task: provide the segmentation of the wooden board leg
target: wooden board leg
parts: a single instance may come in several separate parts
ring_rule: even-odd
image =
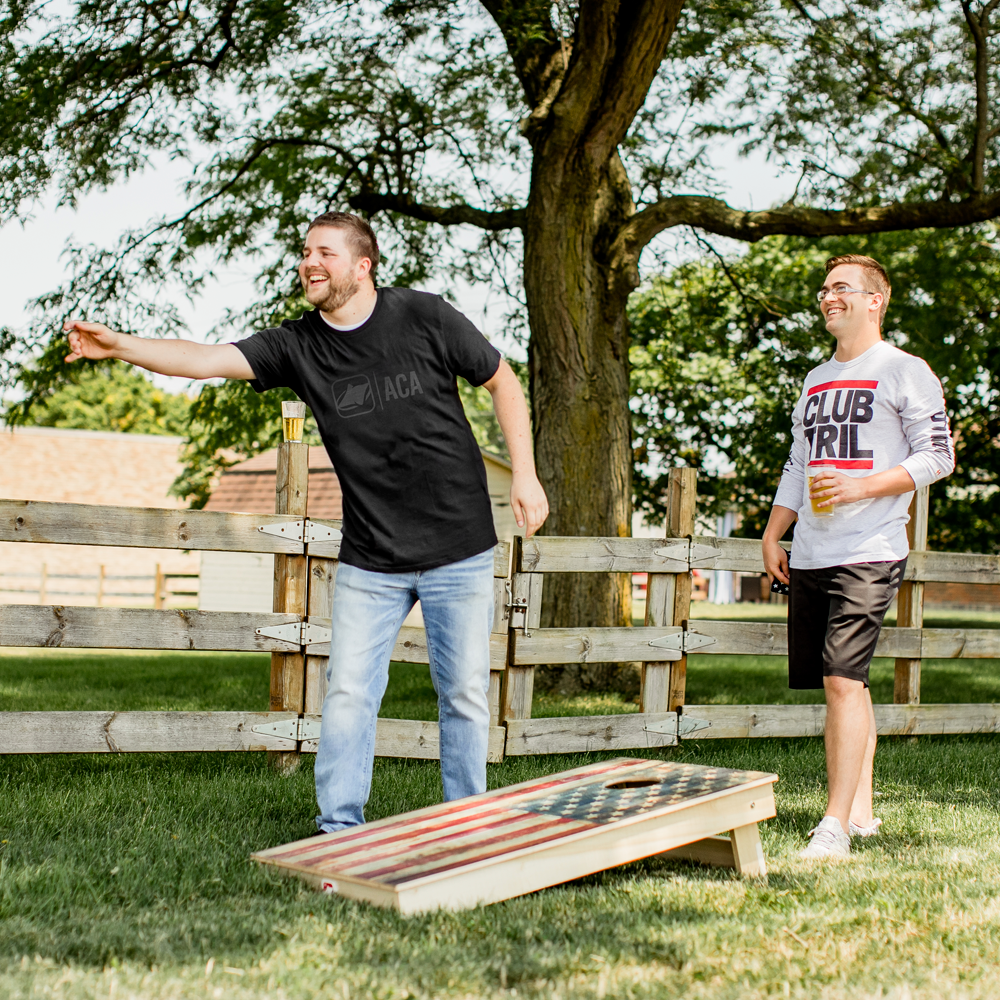
[[[741,874],[753,876],[763,876],[767,874],[766,864],[759,835],[758,826],[756,822],[732,830],[730,835],[736,870]]]
[[[735,854],[732,841],[728,837],[713,836],[664,852],[661,856],[673,859],[688,860],[708,865],[731,868],[736,868]]]
[[[508,667],[503,673],[500,722],[512,719],[530,719],[533,693],[534,666],[523,666],[521,667]]]

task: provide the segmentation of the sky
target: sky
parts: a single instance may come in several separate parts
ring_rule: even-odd
[[[77,209],[56,206],[54,197],[33,208],[33,216],[24,226],[13,221],[0,229],[0,326],[22,328],[28,320],[27,304],[35,297],[58,288],[66,276],[67,263],[62,253],[69,241],[110,247],[125,228],[142,226],[149,218],[186,207],[181,191],[189,166],[163,158],[144,172],[106,191],[92,193],[80,199]],[[778,177],[761,154],[743,160],[731,149],[718,153],[717,174],[728,187],[727,199],[733,207],[761,209],[783,201],[794,186],[794,178]],[[185,301],[179,303],[193,339],[204,340],[228,308],[239,311],[255,297],[252,262],[221,270],[192,305]],[[520,357],[522,351],[503,330],[504,300],[487,286],[463,286],[453,289],[459,306],[502,351]],[[190,381],[156,376],[157,383],[171,391],[185,391]]]

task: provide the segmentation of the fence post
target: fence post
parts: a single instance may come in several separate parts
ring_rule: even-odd
[[[661,627],[673,625],[675,599],[677,578],[675,574],[648,573],[644,624],[648,627]],[[670,697],[671,661],[643,662],[640,666],[640,713],[662,713],[667,711]]]
[[[327,557],[308,557],[308,578],[307,615],[331,619],[333,598],[338,560]],[[328,655],[320,656],[307,654],[305,658],[305,672],[303,702],[303,712],[308,715],[320,715],[327,688]]]
[[[543,579],[543,574],[522,572],[524,538],[515,535],[511,577],[511,601],[508,634],[511,638],[516,631],[525,634],[539,627]],[[513,666],[509,661],[502,677],[498,721],[502,724],[509,720],[530,719],[533,699],[534,666]],[[516,612],[520,621],[515,625],[512,619]]]
[[[695,528],[697,489],[697,470],[693,468],[674,468],[669,471],[665,533],[666,538],[678,538],[693,537]],[[673,618],[671,624],[686,628],[689,616],[692,588],[692,575],[690,570],[675,575]],[[685,703],[687,658],[684,656],[670,664],[670,679],[667,711],[675,711]]]
[[[657,573],[648,575],[645,620],[646,627],[684,626],[689,614],[691,591],[691,573],[677,574]],[[643,663],[641,671],[640,711],[647,714],[672,711],[684,703],[686,679],[686,657],[676,661]],[[671,468],[668,475],[667,510],[665,521],[665,538],[677,538],[690,536],[694,534],[697,479],[697,471],[690,468]]]
[[[155,568],[154,581],[153,608],[157,610],[162,610],[164,606],[165,579],[162,571],[161,564],[157,563]]]
[[[276,478],[275,513],[305,518],[307,512],[308,474],[308,446],[302,442],[305,403],[284,401],[282,405],[283,440],[278,449]],[[273,611],[304,616],[307,612],[308,579],[308,561],[305,555],[274,554]],[[304,708],[305,674],[305,656],[300,651],[293,653],[271,653],[270,710],[301,713]],[[301,756],[295,751],[269,751],[270,763],[283,773],[290,774],[297,768]]]
[[[491,660],[493,635],[502,635],[505,648],[508,643],[509,609],[507,605],[511,578],[511,546],[506,541],[499,541],[494,550],[494,611],[491,635]],[[490,727],[500,725],[503,681],[505,670],[492,669],[491,665],[488,698],[490,714]],[[504,576],[497,575],[497,551],[504,553]]]
[[[896,658],[894,676],[894,703],[916,705],[920,703],[921,658]],[[897,627],[922,628],[923,620],[924,582],[908,581],[901,584],[897,599]],[[929,519],[929,486],[916,490],[909,509],[910,521],[906,527],[911,550],[926,550]]]

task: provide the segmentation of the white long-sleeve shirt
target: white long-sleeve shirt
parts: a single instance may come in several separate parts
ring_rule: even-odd
[[[828,361],[809,372],[792,416],[793,444],[773,503],[798,512],[790,558],[791,568],[811,569],[868,562],[897,561],[907,556],[909,549],[906,528],[912,492],[835,505],[833,518],[813,515],[806,486],[810,470],[833,467],[853,478],[873,475],[901,465],[919,488],[949,475],[954,469],[954,451],[940,382],[924,361],[881,341],[851,362]]]

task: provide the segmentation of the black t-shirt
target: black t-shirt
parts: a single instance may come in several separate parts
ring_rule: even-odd
[[[428,569],[473,556],[496,544],[484,462],[459,400],[456,375],[478,387],[497,372],[501,356],[468,319],[436,295],[392,287],[379,289],[373,314],[357,329],[337,332],[314,311],[236,343],[254,370],[256,391],[289,386],[309,405],[341,483],[344,514],[342,561],[368,570],[398,572]]]

